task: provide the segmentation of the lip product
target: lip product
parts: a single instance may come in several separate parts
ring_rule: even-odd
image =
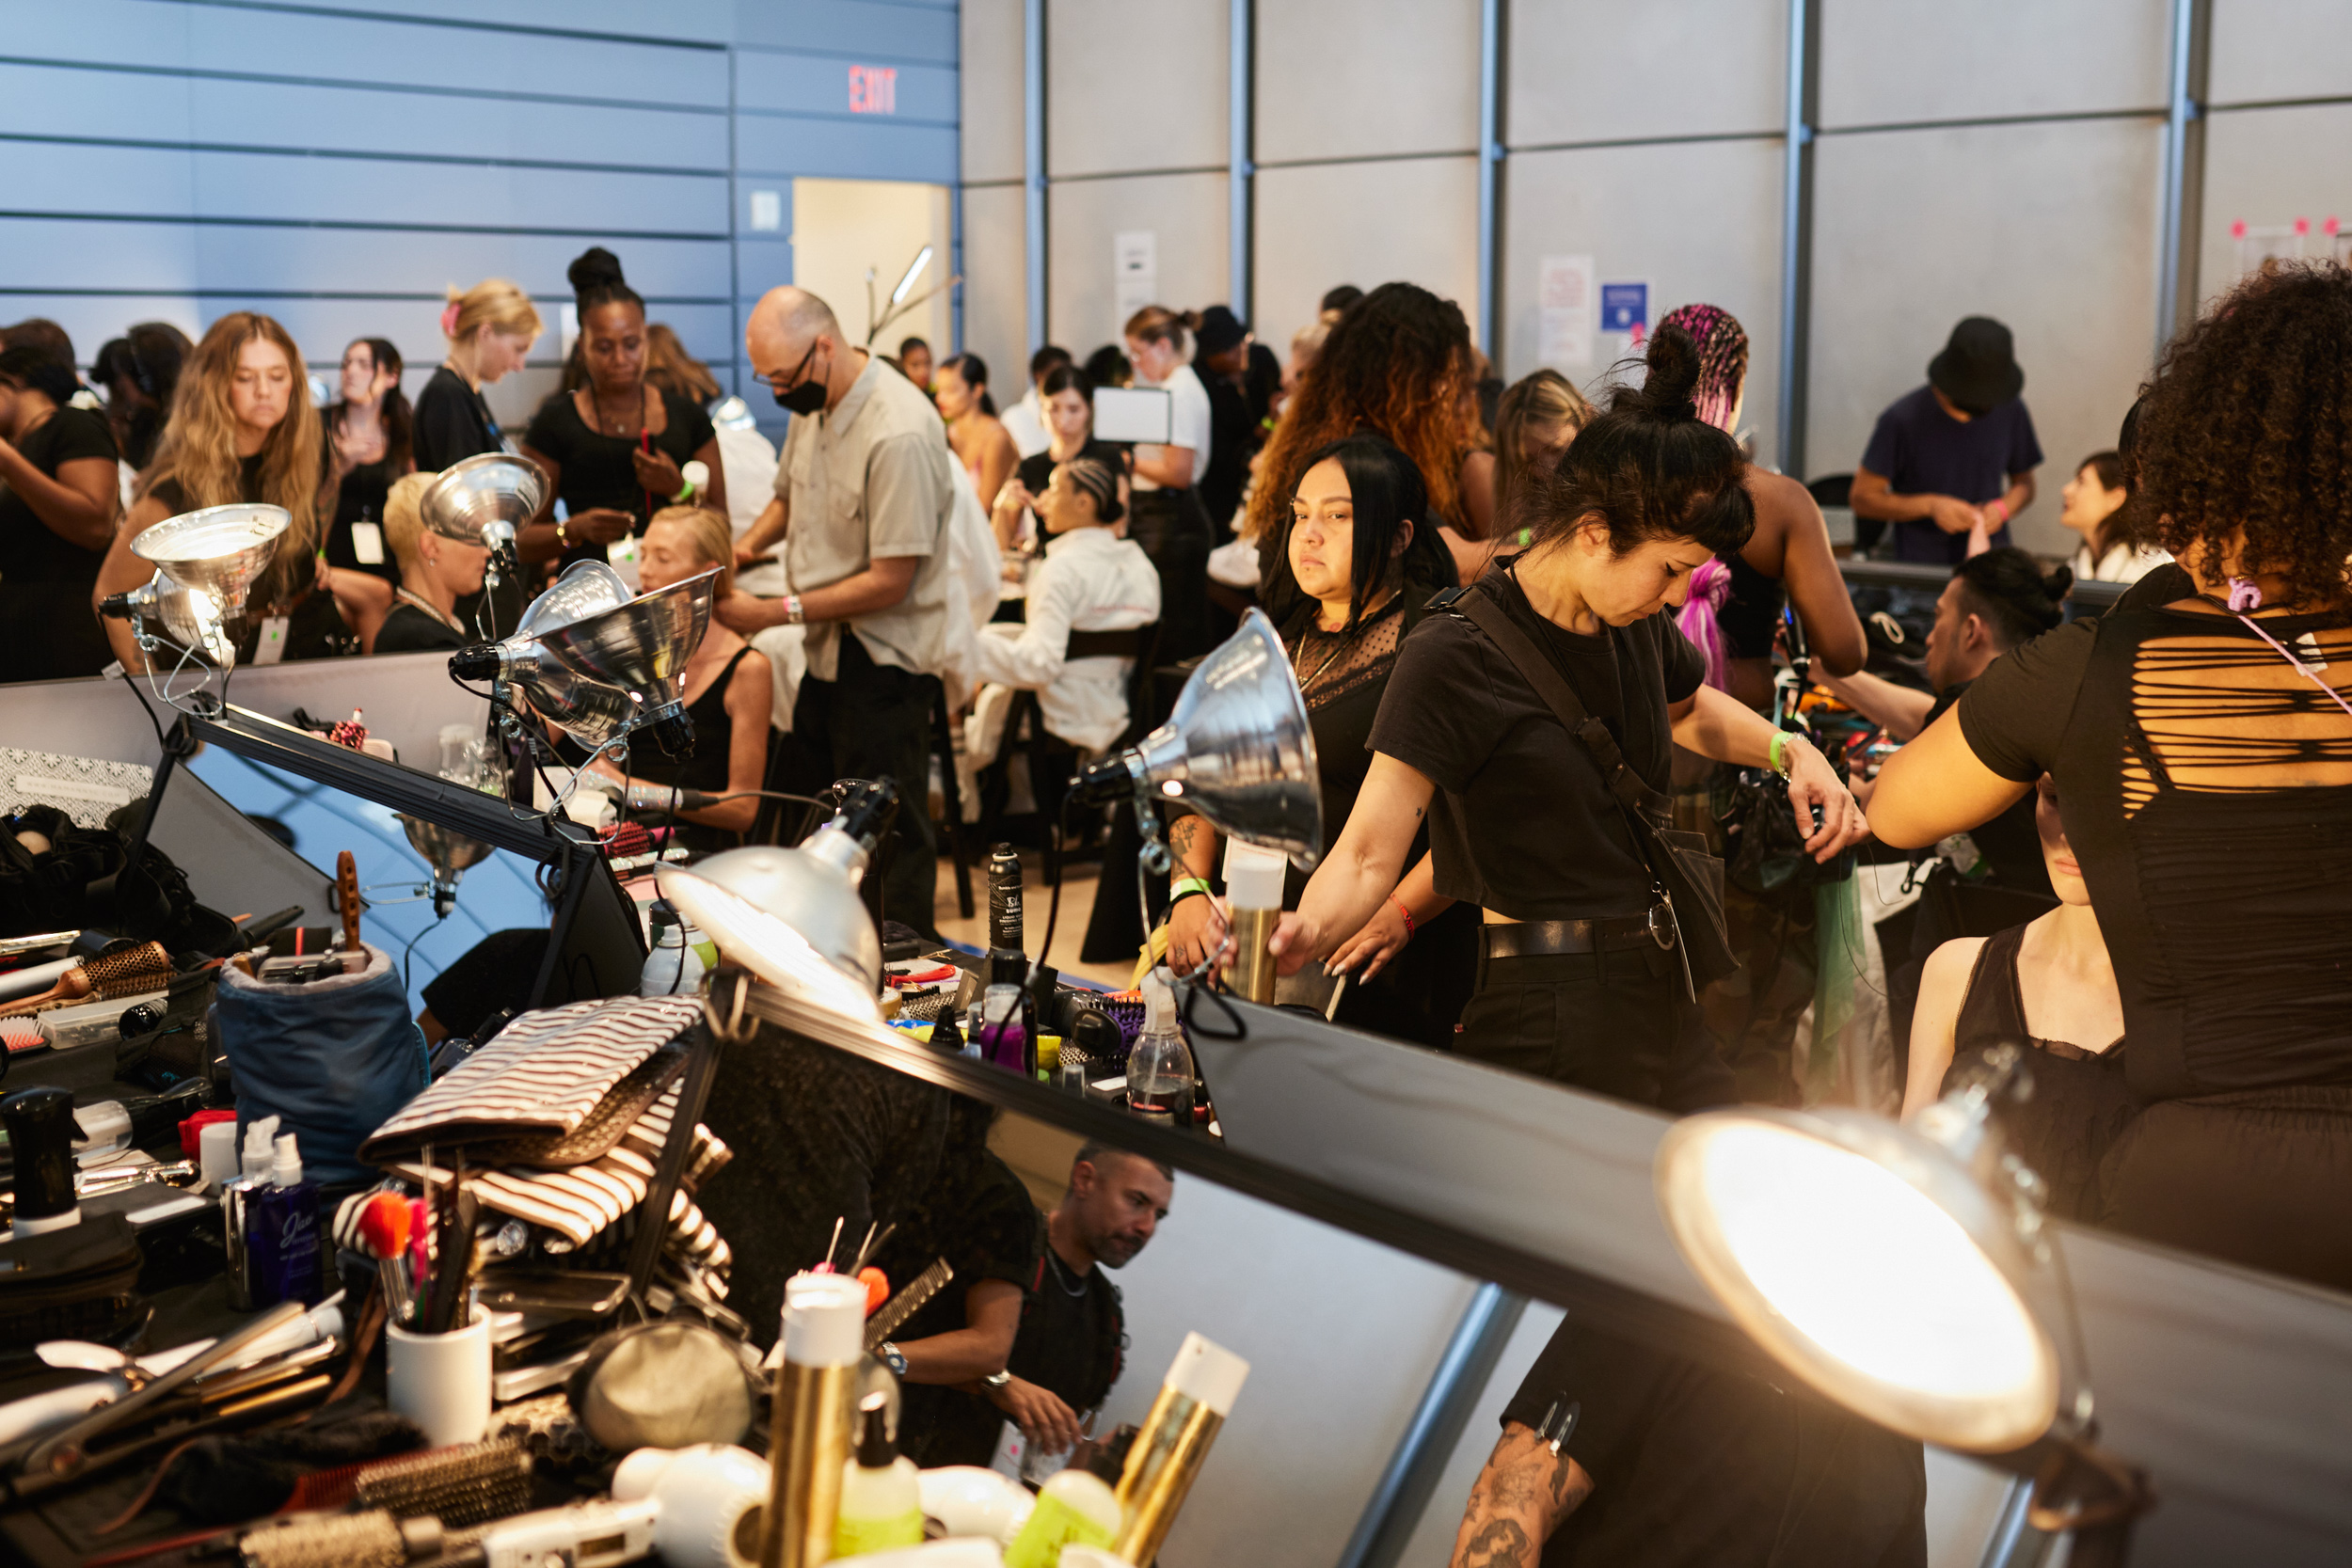
[[[1116,1494],[1125,1520],[1112,1550],[1129,1563],[1151,1563],[1162,1546],[1222,1424],[1248,1374],[1249,1362],[1192,1332],[1185,1338],[1127,1457]]]
[[[854,1275],[803,1273],[787,1281],[783,1320],[783,1357],[776,1375],[771,1449],[773,1476],[760,1554],[761,1568],[815,1568],[832,1554],[863,1342],[866,1289]]]

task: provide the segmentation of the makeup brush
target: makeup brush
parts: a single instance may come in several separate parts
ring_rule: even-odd
[[[362,1209],[358,1227],[363,1247],[378,1259],[379,1280],[390,1322],[405,1328],[408,1325],[413,1306],[406,1258],[410,1238],[411,1216],[408,1201],[395,1194],[385,1192],[374,1195]]]

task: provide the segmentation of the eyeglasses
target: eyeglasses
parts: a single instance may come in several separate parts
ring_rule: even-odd
[[[779,396],[787,394],[801,383],[806,370],[818,348],[823,341],[822,338],[813,342],[802,359],[787,375],[781,379],[772,375],[762,378],[773,393]]]

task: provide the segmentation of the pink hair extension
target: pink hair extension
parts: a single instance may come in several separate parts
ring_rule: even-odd
[[[1660,320],[1660,327],[1671,325],[1680,327],[1692,339],[1699,354],[1700,372],[1693,394],[1700,419],[1727,431],[1749,363],[1749,340],[1740,323],[1724,309],[1709,304],[1696,303],[1679,307]]]
[[[1727,601],[1732,587],[1729,570],[1721,561],[1711,559],[1697,566],[1691,577],[1688,599],[1678,613],[1678,626],[1684,636],[1701,652],[1707,664],[1706,683],[1718,689],[1728,690],[1728,647],[1718,622],[1719,611]]]

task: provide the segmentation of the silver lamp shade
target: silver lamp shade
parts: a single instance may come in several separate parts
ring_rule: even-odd
[[[1319,772],[1307,708],[1284,649],[1268,618],[1255,608],[1247,613],[1239,630],[1199,666],[1184,686],[1169,720],[1130,749],[1087,768],[1077,787],[1088,800],[1116,799],[1139,784],[1167,798],[1185,800],[1217,830],[1248,843],[1284,852],[1302,870],[1313,868],[1323,847]]]
[[[211,594],[181,587],[157,569],[148,583],[127,594],[111,597],[103,608],[105,612],[122,618],[138,617],[159,623],[168,637],[182,647],[202,654],[213,664],[224,670],[233,668],[238,645]]]
[[[465,871],[488,857],[493,846],[420,817],[404,814],[398,816],[411,847],[432,867],[431,896],[437,918],[444,918],[453,911],[457,887]]]
[[[270,565],[278,539],[291,525],[291,515],[283,508],[255,502],[200,509],[172,517],[141,531],[131,541],[131,552],[153,564],[171,584],[210,600],[222,623],[237,623],[243,616],[249,588]]]
[[[873,920],[859,896],[859,883],[896,791],[887,781],[859,784],[834,817],[797,847],[750,847],[715,855],[691,866],[661,865],[656,871],[658,891],[718,944],[723,956],[782,990],[850,1016],[873,1016],[882,970],[881,943]]]
[[[527,457],[494,451],[466,458],[440,472],[420,499],[421,515],[427,528],[445,538],[510,552],[518,529],[538,512],[547,495],[545,471]]]

